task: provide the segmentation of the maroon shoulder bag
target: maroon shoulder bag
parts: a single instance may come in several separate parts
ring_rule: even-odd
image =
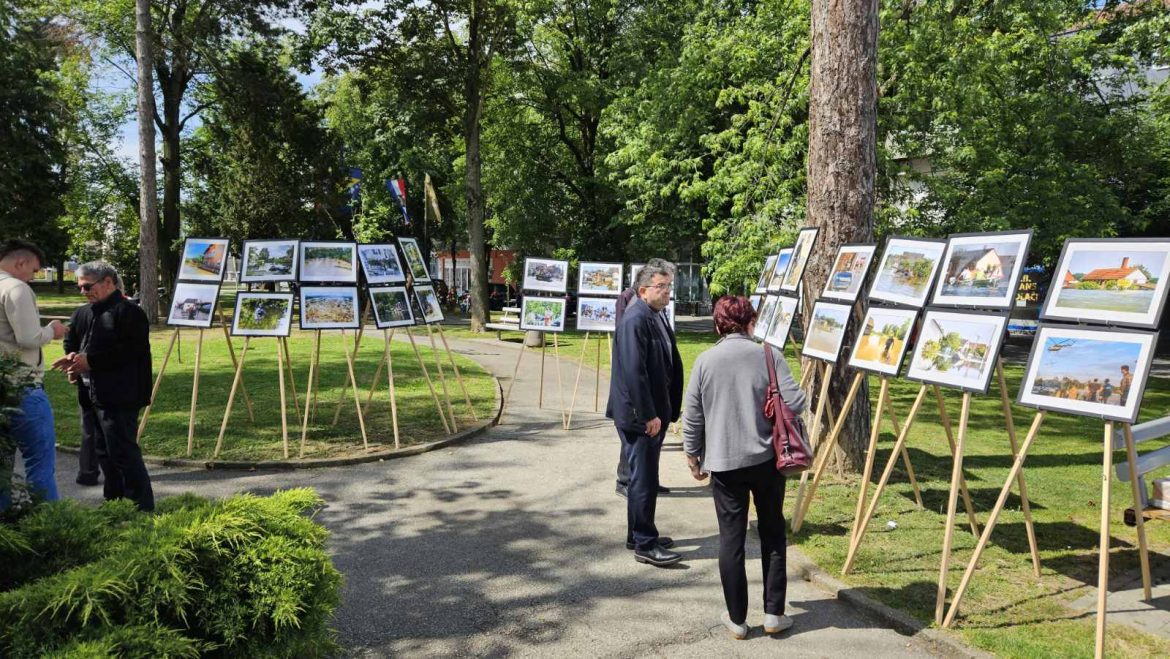
[[[803,420],[792,412],[780,395],[776,370],[770,344],[764,344],[765,358],[769,375],[769,383],[763,410],[764,416],[773,422],[772,441],[776,458],[776,468],[785,476],[797,475],[810,468],[812,452],[807,439]]]

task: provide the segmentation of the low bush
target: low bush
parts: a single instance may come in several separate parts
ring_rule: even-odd
[[[155,515],[137,512],[131,503],[117,500],[92,509],[67,501],[38,505],[13,523],[0,525],[0,657],[204,656],[307,657],[330,655],[337,649],[329,623],[338,601],[341,578],[324,550],[328,531],[307,517],[323,503],[311,489],[293,489],[265,497],[245,495],[214,501],[188,495],[161,500]]]

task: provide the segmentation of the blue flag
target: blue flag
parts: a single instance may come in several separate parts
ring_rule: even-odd
[[[350,198],[354,200],[359,199],[362,176],[362,171],[360,168],[352,167],[349,170],[348,186]]]

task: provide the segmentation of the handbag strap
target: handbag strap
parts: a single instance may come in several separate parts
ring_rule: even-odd
[[[780,398],[779,393],[778,381],[771,346],[765,342],[764,346],[765,360],[769,376],[769,387],[767,391],[764,407],[764,412],[765,418],[776,420],[780,411],[777,408],[777,404]]]

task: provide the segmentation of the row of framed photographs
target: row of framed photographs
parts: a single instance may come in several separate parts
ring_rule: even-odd
[[[583,262],[578,264],[578,294],[586,296],[619,296],[622,291],[624,268],[622,263],[599,262]],[[566,293],[568,289],[567,275],[569,268],[569,261],[563,260],[528,257],[525,261],[522,289],[526,291],[533,291],[557,293]],[[632,264],[630,268],[632,285],[644,264]]]
[[[520,329],[553,332],[562,332],[566,330],[566,322],[568,301],[564,298],[526,296],[522,299]],[[581,331],[616,332],[617,305],[618,299],[609,297],[580,297],[577,301],[577,329]],[[666,315],[671,328],[675,328],[674,301],[672,300],[663,311]]]
[[[916,307],[937,306],[1010,310],[1015,304],[1017,288],[1026,263],[1032,230],[951,235],[947,240],[890,237],[867,296],[871,301]],[[1125,239],[1070,239],[1065,242],[1040,319],[1127,326],[1151,329],[1157,327],[1165,303],[1170,272],[1170,240],[1133,238]],[[852,303],[856,300],[874,259],[875,244],[849,244],[840,247],[820,297]],[[790,259],[785,248],[776,256],[768,258],[756,292],[795,292],[807,260]],[[812,243],[804,239],[805,229],[795,249]],[[786,266],[787,272],[782,278],[776,274]]]
[[[406,274],[394,243],[364,244],[342,241],[302,241],[294,239],[246,240],[243,245],[239,282],[245,283],[291,282],[320,283],[358,283],[358,260],[369,284],[400,284],[406,282]],[[222,282],[226,271],[229,242],[228,238],[188,238],[183,249],[177,281],[198,282]],[[430,277],[417,241],[412,238],[398,238],[397,242],[414,281],[428,281]]]
[[[360,325],[360,294],[358,286],[301,286],[298,292],[300,299],[300,329],[357,329]],[[236,294],[231,333],[242,336],[288,336],[291,329],[294,296],[292,292],[241,292]],[[212,324],[215,305],[219,294],[219,284],[179,282],[166,320],[168,325],[207,328]],[[383,329],[416,324],[415,308],[411,303],[411,292],[404,286],[372,286],[367,288],[372,302],[376,327]],[[444,317],[434,287],[428,284],[412,286],[413,295],[420,311],[418,319],[428,324],[442,321]]]
[[[1131,423],[1136,421],[1151,365],[1158,332],[1082,327],[1056,323],[1041,323],[1034,340],[1018,398],[1020,405]],[[986,394],[1004,341],[1009,312],[967,311],[933,307],[925,309],[918,331],[914,331],[920,312],[917,308],[870,306],[849,351],[848,366],[888,376],[898,375],[912,339],[914,344],[905,375],[906,379]],[[821,299],[815,303],[801,354],[836,363],[841,353],[845,334],[853,309],[851,305]],[[754,336],[782,349],[796,311],[796,297],[768,296],[762,303]]]

